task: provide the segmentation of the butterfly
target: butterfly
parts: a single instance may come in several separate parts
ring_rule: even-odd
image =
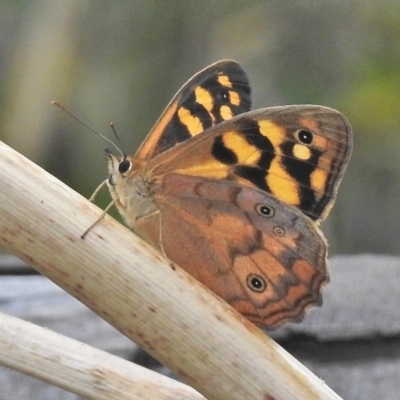
[[[337,190],[351,153],[352,145],[352,130],[345,117],[334,109],[310,105],[299,105],[267,108],[251,111],[251,90],[247,76],[239,64],[229,59],[212,64],[193,76],[175,95],[134,156],[114,155],[109,150],[109,177],[106,182],[116,205],[126,222],[136,233],[163,253],[167,258],[183,268],[251,321],[262,327],[272,329],[290,320],[300,320],[310,306],[322,304],[321,289],[328,282],[327,261],[327,245],[318,225],[327,215],[335,199]]]

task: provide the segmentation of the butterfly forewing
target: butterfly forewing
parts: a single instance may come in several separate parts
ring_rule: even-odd
[[[185,141],[211,127],[223,121],[250,110],[251,106],[251,96],[248,78],[240,65],[234,61],[226,60],[215,63],[201,71],[190,79],[176,94],[139,149],[135,157],[141,160],[148,160],[165,151],[179,143]]]
[[[194,176],[234,181],[247,186],[256,187],[272,194],[285,203],[296,207],[313,220],[317,220],[325,218],[335,198],[337,189],[351,153],[351,128],[344,116],[335,110],[318,106],[286,106],[258,110],[243,114],[209,129],[191,140],[157,157],[150,163],[149,167],[154,175],[161,175],[171,172]]]

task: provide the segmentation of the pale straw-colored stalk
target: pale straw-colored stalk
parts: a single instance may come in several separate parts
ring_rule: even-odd
[[[145,399],[160,400],[204,400],[204,397],[190,387],[172,379],[105,352],[41,327],[0,312],[0,363],[6,366],[70,391],[86,399],[101,400],[117,399],[122,400],[141,400]]]

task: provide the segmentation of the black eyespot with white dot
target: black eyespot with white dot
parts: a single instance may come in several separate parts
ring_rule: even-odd
[[[223,92],[222,90],[220,96],[223,103],[226,103],[230,101],[230,97],[227,91],[225,89]]]
[[[310,145],[312,143],[313,139],[313,133],[309,131],[304,129],[301,129],[295,132],[295,136],[299,141],[300,142],[306,145]]]
[[[268,205],[264,204],[257,204],[255,208],[256,212],[262,216],[268,218],[270,218],[274,216],[275,212],[274,208]]]
[[[119,173],[123,175],[130,171],[132,167],[132,164],[130,160],[126,159],[123,159],[119,164],[118,169]]]
[[[267,287],[267,284],[264,278],[259,275],[255,274],[249,274],[246,279],[248,288],[253,291],[259,293],[261,293],[265,291]]]

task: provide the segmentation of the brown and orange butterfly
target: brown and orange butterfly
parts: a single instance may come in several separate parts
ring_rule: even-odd
[[[329,108],[309,105],[299,105],[268,108],[251,111],[250,87],[246,75],[238,63],[229,60],[215,63],[195,75],[176,94],[139,149],[134,157],[109,155],[109,178],[107,182],[116,205],[129,226],[148,242],[162,250],[165,255],[225,300],[251,321],[263,327],[273,328],[286,321],[300,319],[309,306],[321,304],[321,288],[329,280],[326,265],[326,243],[318,227],[319,222],[327,216],[336,196],[337,189],[350,156],[352,147],[351,127],[343,115]]]

